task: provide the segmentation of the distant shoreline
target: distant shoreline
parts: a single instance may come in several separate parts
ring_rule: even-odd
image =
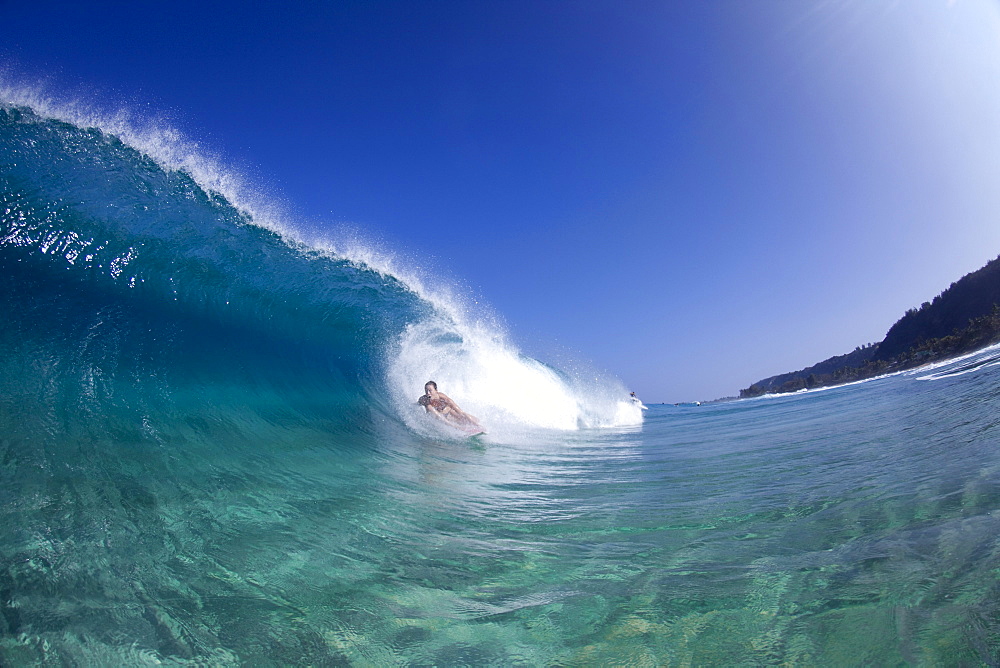
[[[772,394],[786,394],[802,390],[836,386],[886,375],[960,357],[986,348],[1000,342],[1000,256],[954,283],[931,302],[926,302],[918,309],[911,309],[891,328],[881,343],[860,346],[850,353],[830,358],[807,368],[763,379],[740,391],[739,398],[749,398]]]
[[[888,360],[870,360],[860,367],[843,367],[832,373],[819,376],[811,373],[804,378],[800,376],[787,381],[777,388],[766,389],[756,384],[740,391],[740,398],[749,398],[771,394],[786,394],[803,390],[838,386],[919,368],[939,362],[950,361],[975,353],[1000,343],[1000,305],[991,314],[971,321],[968,327],[952,335],[924,342],[911,348],[905,353]]]

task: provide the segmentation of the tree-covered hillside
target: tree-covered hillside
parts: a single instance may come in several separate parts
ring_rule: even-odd
[[[881,360],[889,360],[905,352],[922,341],[948,336],[958,329],[964,328],[969,320],[989,314],[995,304],[1000,304],[1000,256],[977,271],[969,274],[957,281],[930,302],[924,302],[919,309],[911,309],[890,328],[875,357]]]
[[[882,342],[859,347],[851,353],[831,358],[808,368],[764,379],[740,391],[741,398],[840,384],[917,366],[933,361],[961,355],[1000,341],[1000,256],[977,271],[969,274],[954,283],[934,299],[906,312],[891,328]]]

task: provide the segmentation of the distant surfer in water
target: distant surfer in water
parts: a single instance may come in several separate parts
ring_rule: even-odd
[[[435,417],[465,431],[482,428],[477,418],[461,410],[455,402],[448,396],[439,392],[435,381],[429,381],[424,385],[425,394],[420,397],[418,402],[426,411]]]

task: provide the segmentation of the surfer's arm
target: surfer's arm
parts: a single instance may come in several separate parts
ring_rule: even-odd
[[[450,411],[450,407],[446,406],[445,408],[440,410],[428,403],[425,407],[426,411],[431,414],[436,418],[440,420],[447,421],[447,415]]]
[[[449,398],[447,402],[452,414],[459,418],[477,426],[480,426],[478,419],[459,408],[455,402]]]
[[[479,422],[474,415],[470,415],[457,406],[454,399],[445,394],[441,394],[447,407],[445,410],[450,410],[452,415],[458,418],[466,421],[480,427]]]
[[[455,401],[448,396],[442,393],[439,393],[439,397],[443,400],[446,407],[451,409],[455,413],[461,414],[462,412]]]

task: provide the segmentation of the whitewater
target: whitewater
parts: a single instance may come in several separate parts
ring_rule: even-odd
[[[992,349],[943,365],[819,392],[699,406],[652,406],[644,417],[620,381],[577,365],[561,367],[524,355],[496,318],[453,285],[433,286],[399,258],[357,240],[318,237],[170,127],[48,99],[31,89],[0,89],[0,266],[4,280],[0,336],[0,663],[6,665],[518,665],[993,664],[1000,660],[998,404],[1000,351]],[[472,442],[428,419],[415,401],[430,378],[487,426],[487,438]]]

